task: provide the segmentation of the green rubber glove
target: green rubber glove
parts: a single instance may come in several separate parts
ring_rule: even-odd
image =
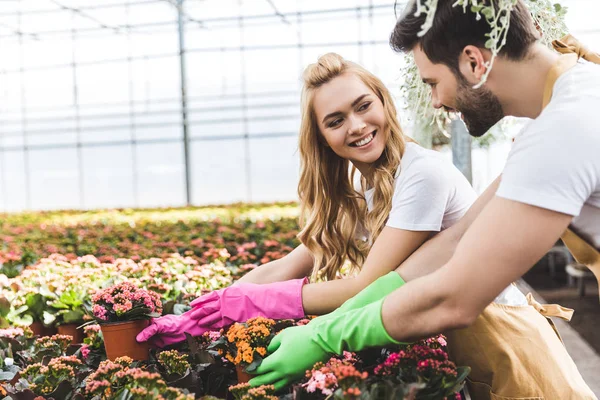
[[[399,343],[389,336],[383,325],[381,310],[384,298],[361,308],[352,310],[323,318],[314,319],[308,325],[288,328],[277,335],[271,342],[267,349],[270,355],[266,357],[255,372],[260,375],[250,380],[250,386],[258,386],[268,384],[273,384],[277,390],[304,376],[305,372],[313,367],[316,362],[320,361],[325,362],[334,354],[341,354],[343,350],[358,351],[368,347],[382,347],[386,345]]]
[[[262,362],[256,370],[257,376],[251,379],[249,383],[253,388],[262,385],[274,385],[276,390],[280,390],[295,381],[303,377],[306,371],[312,369],[315,363],[327,361],[331,356],[328,352],[321,348],[319,344],[311,339],[315,336],[313,331],[314,325],[309,324],[302,326],[298,326],[287,328],[274,337],[267,349],[269,354]]]
[[[371,303],[384,298],[391,293],[405,284],[405,282],[401,276],[395,271],[392,271],[387,274],[379,278],[372,283],[356,295],[345,302],[337,309],[330,313],[316,318],[318,320],[341,314],[354,309],[361,308]]]
[[[325,351],[329,353],[341,354],[345,350],[355,352],[371,347],[383,347],[387,345],[400,343],[391,337],[384,328],[381,311],[385,297],[380,300],[373,302],[362,308],[353,310],[325,319],[319,321],[315,321],[312,340],[316,343]]]

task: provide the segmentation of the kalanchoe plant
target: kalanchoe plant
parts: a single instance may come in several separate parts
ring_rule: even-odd
[[[331,396],[340,386],[338,380],[338,374],[336,373],[340,367],[347,366],[354,366],[357,360],[354,354],[355,353],[345,352],[342,357],[334,356],[326,363],[319,362],[315,364],[311,370],[306,372],[306,378],[309,380],[300,386],[308,393],[317,393],[327,396]],[[365,375],[360,375],[360,381],[363,381],[367,376],[366,372]]]
[[[0,329],[0,381],[11,381],[20,369],[16,362],[20,361],[14,359],[18,356],[17,352],[22,349],[27,342],[31,343],[33,341],[31,329],[27,328],[14,328]]]
[[[95,372],[89,375],[86,381],[85,391],[86,397],[97,399],[110,399],[114,394],[114,390],[119,390],[123,386],[122,382],[118,380],[116,374],[119,372],[127,370],[134,360],[128,357],[120,357],[114,361],[106,360],[101,363]]]
[[[108,360],[101,363],[97,371],[88,377],[85,389],[86,398],[101,400],[116,399],[154,399],[177,400],[194,400],[194,395],[185,394],[183,391],[168,386],[159,374],[132,367],[132,359],[125,357],[118,358],[113,362]]]
[[[236,385],[229,387],[229,391],[233,396],[235,400],[277,400],[278,398],[275,394],[275,387],[272,385],[264,385],[253,388],[247,383],[241,383]]]
[[[189,355],[181,353],[176,350],[168,350],[166,351],[162,351],[158,356],[158,360],[159,364],[163,367],[168,375],[185,376],[190,370],[190,364],[187,360]]]
[[[447,342],[442,334],[407,346],[398,352],[390,354],[385,361],[374,369],[374,375],[384,379],[388,382],[403,384],[422,384],[422,388],[414,388],[417,392],[417,398],[428,398],[453,399],[461,389],[470,371],[470,367],[458,367],[448,359],[448,355],[444,348]]]
[[[249,373],[258,367],[267,353],[267,347],[276,332],[273,328],[277,324],[274,320],[262,317],[255,317],[247,320],[245,323],[234,323],[227,330],[222,332],[222,337],[213,343],[210,348],[216,349],[219,353],[236,366],[244,367]]]
[[[82,366],[82,362],[75,356],[61,356],[50,360],[48,364],[36,363],[30,365],[20,372],[22,378],[20,382],[21,384],[38,395],[52,395],[61,385],[61,395],[56,394],[56,398],[60,398],[71,391],[76,385],[76,370]]]
[[[92,311],[94,316],[99,323],[106,323],[147,319],[154,317],[159,317],[162,311],[162,304],[158,294],[149,290],[141,289],[132,283],[126,281],[95,293],[92,297]]]
[[[101,361],[106,360],[106,354],[104,345],[103,334],[99,325],[95,324],[84,326],[84,336],[83,343],[76,354],[81,356],[82,360],[90,367],[96,369]]]

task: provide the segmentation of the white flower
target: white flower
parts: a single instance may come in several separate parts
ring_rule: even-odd
[[[11,366],[15,363],[14,362],[13,358],[8,358],[8,357],[4,359],[4,362],[6,366]]]

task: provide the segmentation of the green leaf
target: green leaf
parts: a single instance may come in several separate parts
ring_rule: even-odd
[[[63,315],[63,319],[65,323],[78,323],[82,321],[84,315],[83,311],[79,310],[71,310],[69,311]]]
[[[27,326],[31,325],[34,321],[33,322],[33,317],[30,315],[26,314],[24,315],[17,315],[11,318],[10,321],[15,325]]]
[[[490,39],[485,42],[485,46],[487,49],[491,49],[493,48],[495,44],[495,40],[494,39]]]
[[[255,371],[261,363],[262,363],[263,359],[259,354],[255,353],[254,358],[254,359],[251,364],[248,365],[248,367],[246,367],[246,372],[248,372],[250,373]]]
[[[7,372],[1,371],[0,372],[0,381],[8,381],[12,380],[15,375],[15,372],[11,372],[5,371]]]
[[[180,315],[190,310],[191,308],[190,306],[183,304],[181,304],[177,303],[179,304],[174,304],[173,309],[173,313],[176,315]]]
[[[492,19],[493,17],[494,12],[492,8],[490,7],[486,7],[482,9],[481,12],[486,18],[487,19]]]
[[[117,396],[113,398],[116,400],[127,400],[131,399],[131,395],[127,388],[123,388],[114,395]]]
[[[57,300],[49,303],[49,306],[56,309],[68,309],[69,307],[68,305],[59,300]]]
[[[4,297],[0,297],[0,316],[6,316],[10,310],[10,302]]]
[[[34,316],[41,316],[46,306],[45,298],[39,293],[34,293],[36,294],[31,294],[26,297],[26,304],[29,308],[30,313]]]

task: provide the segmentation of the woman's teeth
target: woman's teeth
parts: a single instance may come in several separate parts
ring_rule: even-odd
[[[373,140],[374,136],[374,135],[372,132],[370,135],[363,139],[359,141],[352,143],[352,146],[356,147],[360,147],[364,146],[368,144]]]

